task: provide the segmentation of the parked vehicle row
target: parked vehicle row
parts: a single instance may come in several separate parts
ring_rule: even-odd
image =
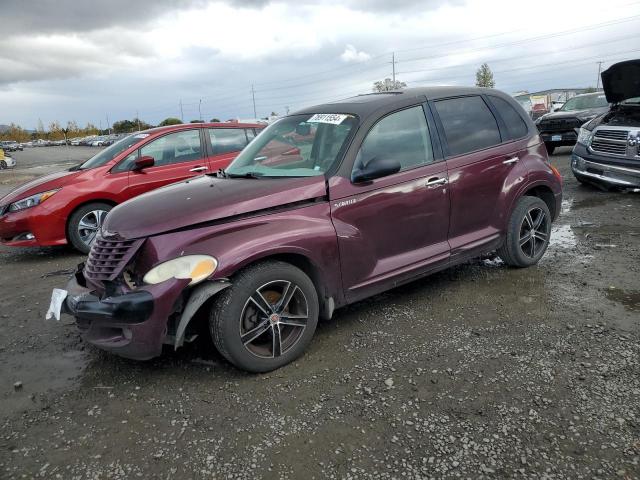
[[[4,150],[4,152],[9,152],[22,151],[23,149],[23,145],[15,141],[0,141],[0,149]]]

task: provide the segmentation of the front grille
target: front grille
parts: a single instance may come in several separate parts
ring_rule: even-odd
[[[99,281],[112,281],[120,274],[136,252],[143,241],[141,240],[105,239],[98,235],[92,247],[85,265],[85,274],[88,278]]]
[[[626,155],[627,151],[627,146],[628,130],[599,129],[595,131],[591,144],[591,149],[595,152],[612,155]]]
[[[584,122],[576,118],[565,118],[563,119],[555,119],[543,120],[539,125],[539,130],[542,132],[554,132],[569,131],[580,127]]]

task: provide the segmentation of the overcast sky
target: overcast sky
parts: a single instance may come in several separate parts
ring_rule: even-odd
[[[199,104],[203,118],[253,118],[251,87],[253,83],[258,117],[274,111],[278,113],[370,91],[373,82],[392,75],[391,52],[395,52],[397,78],[412,86],[435,85],[473,85],[477,67],[486,60],[494,72],[497,87],[507,92],[556,88],[595,86],[599,59],[605,67],[621,59],[640,58],[640,1],[618,0],[599,1],[517,0],[305,0],[289,1],[125,0],[93,1],[65,0],[2,0],[2,32],[0,36],[0,125],[14,122],[33,129],[40,118],[46,126],[52,121],[102,124],[136,116],[154,124],[169,116],[180,116],[181,100],[185,122],[199,117]]]

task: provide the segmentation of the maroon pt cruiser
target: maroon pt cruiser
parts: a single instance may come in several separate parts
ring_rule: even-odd
[[[311,341],[319,319],[329,319],[337,308],[495,250],[508,266],[525,267],[538,263],[549,243],[551,227],[561,208],[561,176],[548,162],[546,150],[532,121],[512,98],[494,89],[433,87],[358,96],[343,101],[312,107],[288,116],[267,127],[223,172],[198,177],[144,194],[112,209],[87,259],[64,290],[57,290],[52,308],[75,316],[84,339],[92,344],[128,358],[147,359],[160,355],[163,343],[179,347],[195,337],[194,317],[206,316],[213,341],[220,353],[239,368],[255,372],[274,370],[301,355]]]

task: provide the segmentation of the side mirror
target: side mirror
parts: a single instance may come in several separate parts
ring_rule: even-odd
[[[154,157],[146,155],[140,157],[135,160],[134,165],[132,170],[136,171],[140,171],[147,168],[154,166],[155,162]]]
[[[364,167],[355,169],[351,179],[353,183],[369,181],[389,175],[399,172],[401,168],[399,161],[391,159],[381,159],[373,157]]]

